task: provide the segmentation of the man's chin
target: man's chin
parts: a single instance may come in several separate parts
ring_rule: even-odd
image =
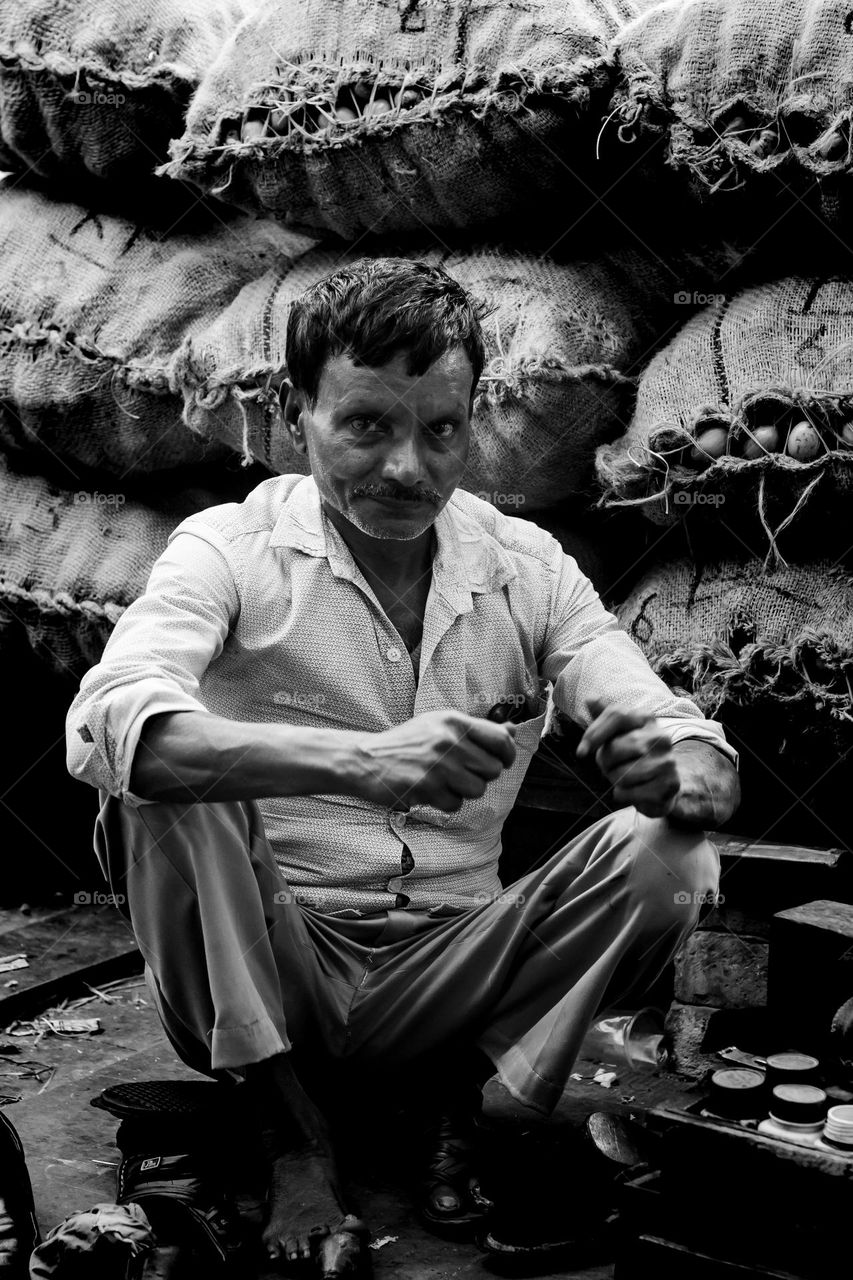
[[[350,507],[344,514],[349,521],[362,532],[372,537],[384,540],[411,541],[417,539],[433,525],[438,513],[434,508],[425,508],[416,514],[403,512],[391,514],[385,517]]]

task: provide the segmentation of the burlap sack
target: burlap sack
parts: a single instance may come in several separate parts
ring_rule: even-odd
[[[46,178],[63,180],[70,186],[94,178],[121,185],[126,190],[147,184],[154,188],[153,167],[167,158],[168,141],[181,133],[190,96],[226,38],[250,7],[250,0],[66,0],[15,0],[0,6],[0,168],[12,171],[27,168]]]
[[[116,489],[61,489],[40,476],[15,472],[0,454],[0,635],[24,629],[33,648],[55,672],[77,680],[99,658],[110,632],[126,607],[143,592],[153,563],[165,548],[169,534],[185,516],[240,495],[241,488],[224,482],[222,494],[203,488],[166,493],[159,488],[152,496],[157,506],[148,506]]]
[[[656,523],[674,523],[686,516],[736,528],[744,518],[755,524],[772,559],[779,535],[807,517],[824,519],[834,506],[845,516],[853,479],[853,449],[841,432],[853,419],[853,281],[791,277],[729,296],[725,295],[694,317],[652,361],[640,380],[634,417],[624,438],[600,448],[595,463],[607,505],[634,504]],[[811,461],[800,461],[783,452],[768,453],[748,461],[742,453],[759,426],[778,424],[783,448],[788,427],[799,420],[811,423],[819,432],[821,453]],[[728,431],[728,452],[699,472],[689,461],[689,448],[695,436],[716,425]]]
[[[689,558],[667,561],[645,575],[617,611],[620,621],[668,685],[692,698],[707,716],[719,721],[740,756],[741,804],[725,829],[756,838],[823,846],[846,844],[849,838],[848,780],[853,743],[853,574],[836,563],[818,560],[765,573],[760,561],[725,561],[704,568]]]
[[[100,217],[83,208],[14,187],[7,180],[0,188],[0,445],[36,455],[45,452],[67,464],[69,484],[78,479],[80,465],[121,477],[131,470],[154,471],[224,455],[222,447],[204,445],[182,422],[180,400],[169,390],[167,363],[194,321],[229,303],[246,281],[262,273],[300,240],[272,224],[246,219],[196,235],[153,236],[126,219]]]
[[[726,704],[762,706],[782,702],[805,724],[809,720],[852,725],[853,697],[848,675],[853,663],[853,578],[849,570],[829,561],[779,567],[768,574],[758,560],[726,561],[703,567],[686,558],[661,563],[643,577],[617,611],[620,623],[644,651],[654,669],[671,685],[694,699],[706,715],[716,716]]]
[[[366,232],[421,231],[425,225],[465,227],[494,218],[538,216],[572,190],[576,197],[586,188],[572,183],[572,169],[593,161],[596,121],[580,122],[592,94],[606,103],[611,76],[602,59],[609,39],[637,12],[630,0],[525,0],[523,6],[490,0],[267,0],[236,30],[192,100],[184,136],[172,146],[173,162],[163,170],[238,206],[272,215],[294,226],[319,227],[351,240]],[[389,94],[386,114],[358,114],[344,124],[334,110],[353,85],[376,98]],[[409,89],[420,98],[412,107],[392,102],[391,95]]]
[[[484,324],[488,360],[478,389],[468,463],[461,485],[512,514],[540,509],[591,490],[594,447],[624,430],[633,397],[634,375],[672,314],[672,266],[640,252],[626,251],[585,263],[562,264],[496,247],[480,247],[464,253],[431,248],[405,256],[441,266],[494,309]],[[207,438],[224,441],[276,472],[305,471],[304,459],[293,452],[280,415],[279,390],[285,378],[285,336],[289,303],[310,285],[360,254],[318,249],[301,257],[289,270],[271,273],[245,287],[231,306],[213,315],[209,328],[186,339],[171,368],[171,381],[183,390],[187,425]],[[679,271],[706,271],[716,256],[710,251],[705,265],[680,263]]]
[[[842,0],[676,0],[647,10],[617,36],[614,46],[619,83],[608,125],[624,141],[663,139],[667,163],[690,174],[704,192],[734,191],[756,175],[775,173],[785,185],[815,178],[833,179],[851,168],[850,122],[853,111],[853,79],[850,74],[850,6]],[[776,181],[767,187],[777,209],[785,188]]]

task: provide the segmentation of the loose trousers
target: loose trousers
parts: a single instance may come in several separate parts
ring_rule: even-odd
[[[146,976],[167,1036],[185,1064],[215,1078],[241,1075],[246,1066],[295,1047],[355,1066],[394,1069],[454,1044],[475,1044],[491,1059],[503,1084],[516,1099],[548,1115],[561,1098],[587,1028],[602,1005],[640,998],[697,923],[702,902],[717,891],[719,854],[702,832],[684,831],[627,807],[603,817],[494,899],[460,913],[449,909],[393,910],[359,918],[335,916],[299,905],[277,866],[255,801],[129,806],[102,791],[94,847],[120,909],[130,921],[146,964]]]

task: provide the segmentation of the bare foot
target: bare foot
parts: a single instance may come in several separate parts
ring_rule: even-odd
[[[310,1259],[319,1241],[337,1229],[346,1214],[340,1202],[334,1158],[330,1148],[320,1141],[309,1143],[299,1148],[274,1155],[272,1159],[267,1224],[263,1232],[264,1245],[271,1259],[292,1262]]]

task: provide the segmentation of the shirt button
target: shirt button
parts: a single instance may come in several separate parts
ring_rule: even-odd
[[[386,657],[390,662],[395,663],[401,661],[402,655],[401,650],[395,646],[391,646],[386,652]]]

